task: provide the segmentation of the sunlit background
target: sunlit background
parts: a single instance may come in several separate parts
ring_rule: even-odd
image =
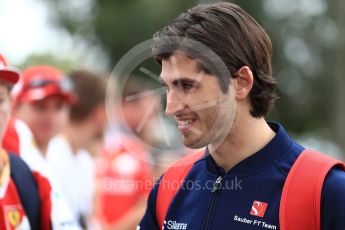
[[[279,82],[278,91],[280,98],[269,119],[283,123],[289,133],[305,145],[341,157],[345,149],[345,41],[345,1],[337,0],[251,0],[241,1],[234,1],[252,14],[263,26],[270,36],[274,46],[273,65],[274,76]],[[7,56],[11,64],[21,69],[33,64],[52,64],[66,71],[74,68],[85,67],[95,70],[110,71],[125,53],[137,44],[152,37],[153,33],[184,10],[198,3],[211,2],[198,0],[147,0],[143,1],[133,0],[122,1],[106,0],[45,0],[0,0],[0,51]]]

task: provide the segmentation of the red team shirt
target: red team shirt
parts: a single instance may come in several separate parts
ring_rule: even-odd
[[[9,159],[7,153],[3,150],[1,150],[0,156],[4,162],[4,167],[1,175],[0,184],[0,229],[12,230],[19,229],[31,229],[23,207],[17,190],[14,183],[10,177],[10,170]]]
[[[106,148],[111,150],[104,149],[96,165],[97,171],[97,186],[99,203],[97,217],[108,224],[114,224],[127,214],[130,212],[130,211],[140,199],[146,199],[152,187],[153,181],[153,176],[151,171],[151,167],[148,161],[148,154],[134,141],[127,138],[121,141],[122,144],[114,148]]]
[[[41,155],[34,143],[32,133],[23,122],[16,119],[11,119],[7,126],[2,145],[4,149],[21,157],[29,167],[36,183],[40,200],[40,229],[43,230],[55,229],[68,230],[81,230],[81,228],[71,214],[70,208],[66,202],[63,195],[60,191],[53,179],[54,179],[50,166]],[[18,193],[14,183],[10,177],[10,166],[7,153],[2,150],[2,156],[8,166],[0,176],[0,191],[1,209],[0,230],[15,229],[22,229],[29,230],[30,227],[22,207]],[[8,223],[20,226],[20,224],[27,222],[28,226],[22,227],[10,228]],[[9,205],[14,209],[7,214]],[[18,150],[20,154],[16,153]]]
[[[2,147],[8,151],[12,153],[17,154],[19,155],[20,151],[19,143],[20,139],[18,133],[15,126],[16,120],[15,118],[11,117],[10,118],[8,122],[2,142]]]

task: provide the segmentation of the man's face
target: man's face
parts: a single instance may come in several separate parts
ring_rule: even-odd
[[[23,102],[18,105],[15,110],[16,117],[24,121],[28,125],[32,132],[37,142],[42,143],[46,143],[61,130],[62,125],[66,122],[69,106],[61,96],[51,96],[36,102],[31,103],[27,102]]]
[[[162,61],[161,83],[167,88],[167,99],[166,114],[173,117],[177,123],[178,129],[181,134],[184,144],[188,147],[195,148],[199,148],[209,144],[218,144],[224,140],[229,133],[236,114],[236,104],[231,84],[228,91],[225,95],[221,90],[216,77],[210,74],[207,74],[197,68],[197,61],[181,53],[174,53],[170,58]]]
[[[10,116],[11,110],[11,102],[8,88],[3,84],[0,83],[0,139],[2,139],[4,133],[7,125],[8,120]]]

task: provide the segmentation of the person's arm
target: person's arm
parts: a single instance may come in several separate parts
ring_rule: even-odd
[[[139,223],[145,212],[146,207],[147,197],[146,196],[141,198],[140,198],[132,209],[127,212],[127,214],[114,224],[112,225],[107,225],[103,226],[103,230],[132,230],[136,229],[136,228]]]
[[[98,223],[101,229],[108,230],[125,230],[129,229],[132,230],[136,229],[141,219],[140,229],[145,229],[152,230],[159,229],[156,219],[156,207],[155,209],[158,185],[156,184],[150,193],[149,197],[145,196],[138,200],[137,204],[119,221],[111,225],[107,225],[100,219]],[[94,211],[95,215],[93,216],[99,216],[100,209],[99,205],[100,203],[99,198],[96,194],[95,199]]]
[[[345,230],[345,172],[339,169],[333,168],[328,174],[325,180],[322,192],[321,205],[321,230]]]

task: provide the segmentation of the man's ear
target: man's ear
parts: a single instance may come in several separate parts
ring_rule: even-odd
[[[251,89],[252,89],[254,82],[254,78],[253,74],[251,70],[248,66],[242,66],[234,75],[233,81],[235,92],[235,97],[239,100],[243,100],[247,98]]]

